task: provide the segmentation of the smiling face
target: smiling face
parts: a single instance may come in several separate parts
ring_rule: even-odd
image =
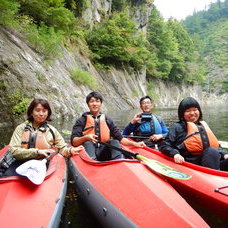
[[[91,114],[95,116],[99,115],[99,114],[101,111],[101,107],[102,103],[100,99],[99,98],[91,97],[91,98],[88,102],[88,106]]]
[[[184,120],[187,122],[191,122],[195,123],[199,120],[200,114],[199,110],[197,109],[199,108],[193,107],[186,109],[184,113]]]
[[[144,113],[150,113],[153,107],[153,104],[149,98],[145,98],[147,99],[142,100],[140,106],[140,107]]]
[[[32,112],[33,122],[34,127],[37,127],[41,125],[45,122],[48,116],[48,109],[46,109],[40,104],[38,104],[33,110]]]

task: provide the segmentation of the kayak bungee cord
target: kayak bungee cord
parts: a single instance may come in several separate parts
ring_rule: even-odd
[[[87,153],[83,154],[80,152],[76,155],[79,155],[82,160],[92,165],[99,166],[109,165],[113,165],[113,164],[122,162],[139,163],[139,160],[135,159],[117,159],[113,160],[101,161],[95,160],[90,157],[86,154]]]

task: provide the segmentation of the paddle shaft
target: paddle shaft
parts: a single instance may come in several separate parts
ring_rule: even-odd
[[[125,155],[128,156],[132,157],[132,155],[135,159],[136,157],[138,154],[139,153],[134,153],[123,149],[112,145],[108,143],[103,142],[99,142],[99,143],[104,145],[108,147],[116,150],[119,151]]]
[[[43,159],[49,160],[55,155],[60,152],[58,151],[60,150],[56,150],[56,151],[52,153],[45,158]]]
[[[143,161],[143,165],[144,164],[149,168],[157,173],[161,174],[165,176],[171,177],[177,179],[187,179],[191,178],[191,176],[183,172],[176,169],[174,169],[156,160],[150,159],[141,155],[138,153],[134,153],[123,149],[109,144],[108,143],[100,142],[100,144],[102,144],[108,147],[119,151],[125,155],[128,156],[132,156],[140,161]]]
[[[143,136],[136,136],[132,135],[134,136],[130,135],[122,135],[127,138],[131,138],[144,139],[149,139],[149,137]]]

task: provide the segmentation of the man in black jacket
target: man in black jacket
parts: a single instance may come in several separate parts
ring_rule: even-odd
[[[118,151],[114,149],[110,149],[106,146],[99,143],[101,141],[112,145],[120,148],[119,141],[124,145],[131,145],[137,147],[143,147],[146,145],[142,142],[137,142],[131,141],[123,137],[120,131],[114,123],[112,119],[108,117],[101,113],[101,109],[103,100],[102,96],[97,92],[92,92],[86,96],[86,102],[90,112],[83,113],[81,117],[77,119],[72,131],[71,140],[72,145],[75,146],[83,145],[91,158],[98,160],[110,160],[114,159],[123,158],[123,155]]]

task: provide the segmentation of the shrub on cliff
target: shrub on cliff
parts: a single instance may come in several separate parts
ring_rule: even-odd
[[[20,6],[17,2],[10,0],[1,0],[0,3],[0,25],[3,25],[10,26],[16,23],[16,19],[15,21],[17,15],[16,15],[19,9],[19,5]]]
[[[89,73],[89,72],[82,69],[69,69],[69,72],[73,81],[76,83],[84,84],[88,86],[92,89],[97,89],[98,85],[97,84],[96,78]]]
[[[104,20],[100,23],[95,25],[92,31],[89,31],[86,37],[87,42],[92,53],[93,61],[107,65],[113,65],[119,67],[124,65],[129,66],[137,70],[142,67],[149,56],[149,52],[146,48],[146,44],[144,40],[143,36],[138,35],[135,23],[131,20],[129,14],[126,12],[122,12],[120,13],[115,13],[110,17]]]

